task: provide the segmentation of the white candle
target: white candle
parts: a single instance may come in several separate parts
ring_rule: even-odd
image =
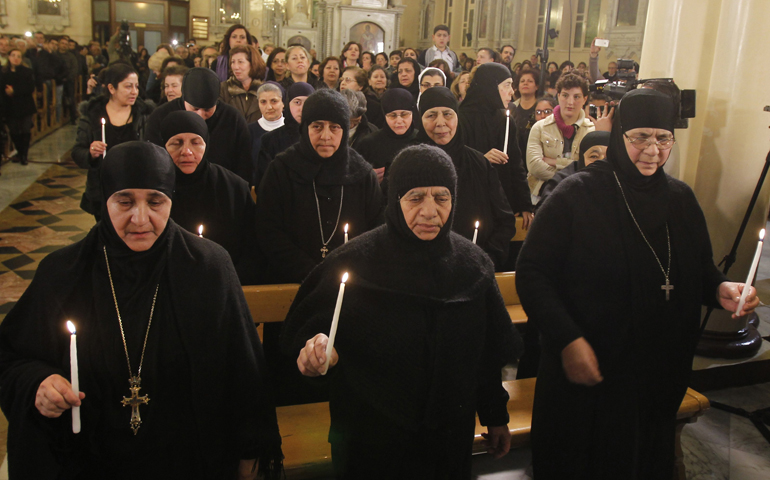
[[[473,237],[473,243],[476,244],[477,240],[479,225],[479,221],[476,221],[475,225],[475,229]]]
[[[79,397],[79,379],[77,353],[76,334],[76,330],[74,325],[69,319],[66,323],[68,328],[71,333],[70,352],[71,376],[71,385],[75,396]],[[80,407],[76,406],[72,406],[72,425],[73,433],[78,434],[81,430]]]
[[[350,226],[346,223],[344,226],[344,243],[347,243],[348,241],[348,226]]]
[[[759,240],[753,261],[739,301],[738,306],[735,312],[736,316],[739,315],[744,306],[746,298],[750,290],[761,256],[763,245],[763,241],[765,233],[765,229],[761,229],[759,236]]]
[[[203,225],[201,224],[198,229],[198,236],[201,238],[203,238]]]
[[[330,360],[331,360],[338,324],[340,314],[345,290],[345,285],[348,278],[348,274],[346,271],[342,278],[342,283],[341,283],[334,312],[329,337],[325,355],[326,357],[323,374],[324,375],[328,372]]]
[[[508,108],[506,111],[506,121],[505,138],[503,148],[504,146],[503,153],[507,154],[507,149],[509,136],[510,122],[510,111]]]
[[[102,132],[102,142],[106,144],[106,140],[105,129],[106,122],[105,118],[101,118],[101,122],[102,126],[101,128]],[[106,149],[105,151],[102,156],[104,157],[102,158],[106,157]]]

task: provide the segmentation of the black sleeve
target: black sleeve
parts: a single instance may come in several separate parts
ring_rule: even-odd
[[[372,170],[370,170],[366,183],[367,198],[366,205],[366,211],[367,231],[376,228],[384,223],[384,212],[385,204],[379,183],[378,184],[376,173]]]
[[[516,219],[512,211],[505,194],[501,185],[495,169],[490,166],[487,169],[488,174],[487,179],[487,190],[490,196],[490,205],[495,227],[493,232],[488,238],[485,246],[485,250],[493,261],[496,269],[501,268],[505,263],[507,259],[509,250],[510,242],[516,232]],[[484,157],[483,161],[489,164]]]
[[[90,146],[94,139],[93,133],[91,128],[89,115],[83,114],[81,110],[81,115],[78,120],[77,139],[71,153],[74,162],[81,168],[97,168],[102,158],[101,156],[95,159],[90,155]]]
[[[235,173],[245,180],[251,186],[253,183],[254,172],[251,151],[251,138],[246,121],[243,115],[239,113],[235,117],[235,135],[233,149],[234,147],[234,160]]]
[[[272,272],[280,277],[279,282],[301,282],[305,277],[315,266],[316,262],[300,248],[296,245],[286,231],[284,223],[284,204],[283,200],[290,189],[289,182],[283,180],[274,161],[268,167],[259,188],[256,206],[257,236],[258,245],[267,259]]]
[[[527,172],[524,166],[524,159],[520,150],[515,122],[511,120],[509,129],[508,148],[508,153],[509,159],[507,165],[509,178],[508,180],[510,187],[506,192],[508,196],[509,203],[514,213],[529,212],[533,211],[531,200],[530,191],[527,181]]]
[[[157,108],[149,117],[146,124],[146,129],[144,133],[145,140],[150,142],[161,147],[166,147],[162,139],[160,131],[160,127],[161,119],[159,113],[161,112]]]
[[[271,134],[273,132],[266,132],[262,137],[259,152],[257,156],[255,179],[255,185],[258,189],[270,163],[272,162],[273,158],[272,150],[273,150],[272,144],[274,140],[275,135]],[[274,133],[277,130],[273,130]]]

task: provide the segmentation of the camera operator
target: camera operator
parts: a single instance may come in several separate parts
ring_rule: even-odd
[[[108,46],[109,65],[120,59],[128,61],[136,68],[137,60],[136,53],[132,51],[130,44],[129,29],[129,24],[125,21],[123,21],[109,41]]]
[[[534,478],[651,479],[671,478],[674,462],[676,414],[688,384],[703,304],[735,311],[745,284],[730,282],[713,264],[710,240],[703,213],[690,187],[662,171],[675,142],[674,131],[678,105],[667,94],[644,88],[626,93],[619,106],[605,162],[598,162],[568,178],[544,201],[521,249],[516,270],[517,291],[531,322],[539,326],[542,352],[534,401],[531,435]],[[752,287],[740,316],[750,314],[760,303]]]

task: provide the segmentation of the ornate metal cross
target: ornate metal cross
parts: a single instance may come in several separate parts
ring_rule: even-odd
[[[661,290],[665,290],[666,296],[666,301],[669,301],[670,297],[670,290],[674,290],[674,286],[669,284],[669,280],[670,279],[666,278],[666,284],[661,286]]]
[[[135,435],[136,435],[141,424],[142,423],[139,410],[139,406],[143,404],[147,405],[150,399],[147,395],[139,396],[140,385],[141,383],[141,378],[137,376],[132,376],[129,381],[130,385],[131,397],[123,397],[121,403],[125,406],[131,406],[132,410],[130,424]]]

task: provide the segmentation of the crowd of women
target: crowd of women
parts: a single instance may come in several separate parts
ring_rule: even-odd
[[[691,189],[662,171],[674,143],[674,99],[652,88],[631,92],[614,108],[608,104],[596,118],[586,118],[587,80],[567,72],[554,83],[556,98],[537,96],[537,72],[528,69],[516,76],[500,62],[481,64],[450,89],[451,71],[421,65],[407,54],[388,71],[354,42],[319,64],[319,75],[312,74],[312,57],[301,45],[271,52],[266,66],[243,26],[231,29],[212,68],[194,67],[183,73],[178,95],[154,110],[140,99],[138,73],[127,63],[115,62],[105,73],[101,90],[84,108],[73,158],[90,172],[82,206],[100,220],[86,239],[47,257],[29,289],[0,326],[0,405],[10,418],[9,465],[25,478],[95,478],[116,472],[139,472],[152,479],[167,471],[193,478],[252,478],[259,471],[278,478],[281,457],[274,405],[330,401],[332,460],[338,478],[469,479],[475,416],[486,428],[487,450],[499,458],[510,449],[506,392],[501,383],[501,368],[523,356],[519,376],[538,376],[532,427],[533,465],[536,478],[670,478],[673,469],[676,412],[687,385],[702,303],[735,311],[744,285],[730,282],[714,267],[705,220]],[[262,347],[245,306],[241,284],[301,283],[284,324],[265,325]],[[517,289],[529,319],[524,341],[512,326],[493,275],[517,260]],[[63,317],[80,319],[85,352],[79,393],[67,379],[67,340],[59,334]],[[133,396],[122,401],[147,413],[145,425],[121,406],[126,358]],[[83,434],[75,438],[61,415],[74,407],[83,408]],[[510,249],[518,217],[529,233],[520,253]],[[752,289],[739,316],[750,312],[760,303]],[[339,284],[343,271],[351,274],[347,291]],[[332,342],[333,316],[340,332]]]

